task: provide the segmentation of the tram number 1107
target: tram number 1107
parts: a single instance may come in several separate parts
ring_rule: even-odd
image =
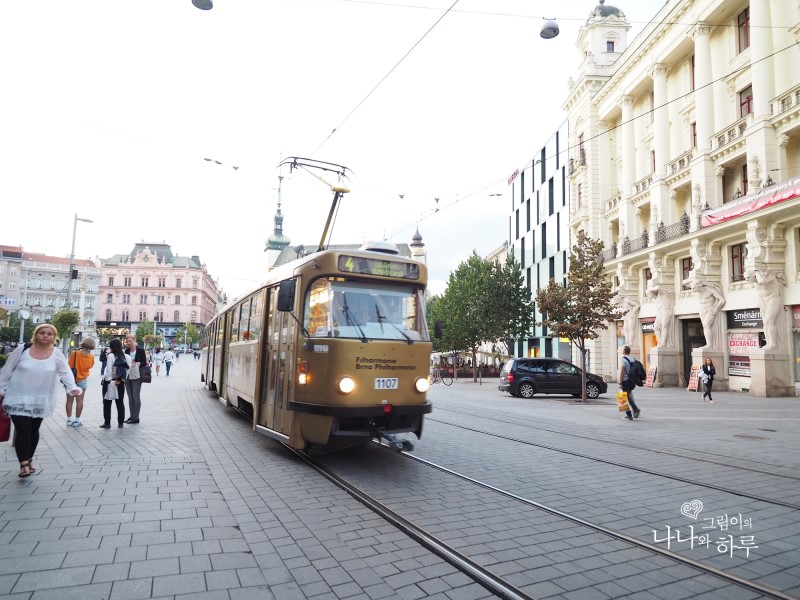
[[[398,389],[399,382],[398,378],[375,378],[375,389],[386,390],[391,390]]]

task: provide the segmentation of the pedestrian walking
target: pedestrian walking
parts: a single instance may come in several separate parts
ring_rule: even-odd
[[[713,382],[716,373],[714,364],[712,358],[706,358],[705,363],[702,367],[702,375],[701,375],[704,385],[704,390],[703,399],[708,398],[709,403],[714,403],[711,395]]]
[[[94,364],[94,360],[93,351],[96,345],[94,338],[88,337],[81,341],[79,350],[75,350],[71,352],[68,361],[77,385],[81,390],[81,394],[75,397],[67,393],[66,404],[67,426],[82,427],[81,416],[83,409],[85,394],[87,388],[89,373]],[[72,417],[73,402],[75,405],[75,418]]]
[[[630,375],[630,370],[633,364],[633,359],[630,355],[631,349],[626,345],[623,349],[623,355],[620,359],[620,364],[618,376],[618,383],[621,389],[627,393],[629,407],[624,418],[628,420],[632,420],[639,417],[640,411],[634,401],[633,390],[636,386]]]
[[[101,376],[103,376],[106,368],[107,362],[107,348],[101,348],[99,355],[99,360],[101,364]]]
[[[152,356],[152,363],[155,367],[155,371],[157,376],[159,376],[164,357],[164,354],[161,353],[161,348],[157,348]]]
[[[172,365],[175,358],[175,355],[171,349],[168,349],[163,358],[166,369],[166,375],[169,376]]]
[[[39,439],[39,430],[43,419],[53,414],[58,400],[63,397],[60,382],[66,387],[68,393],[78,397],[82,390],[76,385],[66,357],[55,346],[59,334],[52,324],[40,324],[34,330],[31,343],[19,346],[10,355],[0,375],[0,400],[3,409],[10,417],[16,430],[15,449],[20,465],[19,478],[25,478],[39,471],[32,462]]]
[[[125,381],[125,388],[127,392],[130,412],[130,417],[125,422],[131,424],[138,424],[140,415],[141,401],[140,397],[142,382],[139,371],[140,367],[147,364],[147,356],[145,350],[141,347],[137,345],[135,335],[129,334],[126,338],[126,345],[125,354],[129,355],[132,361],[127,379]]]
[[[102,386],[103,396],[103,411],[104,423],[99,427],[110,430],[111,424],[111,408],[112,402],[116,403],[118,428],[123,428],[125,421],[125,407],[124,403],[125,389],[125,383],[133,358],[123,353],[122,342],[116,338],[110,341],[108,356],[109,365],[103,378]]]

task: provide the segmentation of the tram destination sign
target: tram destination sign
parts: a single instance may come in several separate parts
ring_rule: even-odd
[[[360,257],[342,255],[338,257],[338,270],[342,272],[360,274],[371,275],[395,278],[417,280],[420,278],[420,270],[418,264]]]

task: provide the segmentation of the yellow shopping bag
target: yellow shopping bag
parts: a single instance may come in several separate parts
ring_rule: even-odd
[[[616,399],[618,404],[618,410],[622,412],[629,411],[630,409],[627,392],[619,390],[616,395]]]

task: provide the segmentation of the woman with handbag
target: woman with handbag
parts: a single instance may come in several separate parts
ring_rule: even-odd
[[[15,448],[20,465],[19,477],[24,478],[38,472],[31,462],[39,440],[39,430],[43,419],[53,413],[58,399],[62,397],[61,382],[72,396],[80,396],[81,390],[76,384],[66,358],[56,346],[58,333],[52,324],[40,324],[35,328],[32,338],[32,343],[19,346],[10,356],[0,375],[0,397],[4,412],[10,416],[16,430]]]
[[[104,423],[100,427],[106,429],[111,428],[111,407],[113,401],[116,405],[117,411],[118,428],[124,427],[125,419],[125,408],[124,404],[125,384],[132,361],[132,358],[123,352],[121,340],[115,338],[110,341],[108,356],[108,366],[104,375],[102,384],[103,400],[103,409]]]
[[[138,346],[135,335],[131,334],[126,336],[126,348],[123,352],[131,358],[131,367],[125,382],[125,386],[128,396],[128,400],[130,412],[130,418],[124,422],[131,424],[138,424],[141,405],[141,391],[142,381],[139,368],[145,366],[149,363],[144,348]]]
[[[81,390],[81,394],[76,397],[67,394],[66,402],[67,426],[81,427],[82,423],[80,419],[83,410],[84,398],[88,383],[89,372],[94,365],[94,357],[92,353],[95,348],[95,342],[94,338],[88,337],[82,340],[80,344],[80,349],[72,351],[68,360],[70,366],[77,385]],[[72,414],[73,400],[75,400],[76,408],[74,420]]]
[[[711,396],[714,377],[716,373],[713,361],[711,358],[707,358],[702,368],[701,376],[704,383],[704,391],[703,398],[704,400],[707,396],[710,403],[714,403],[714,402]]]

